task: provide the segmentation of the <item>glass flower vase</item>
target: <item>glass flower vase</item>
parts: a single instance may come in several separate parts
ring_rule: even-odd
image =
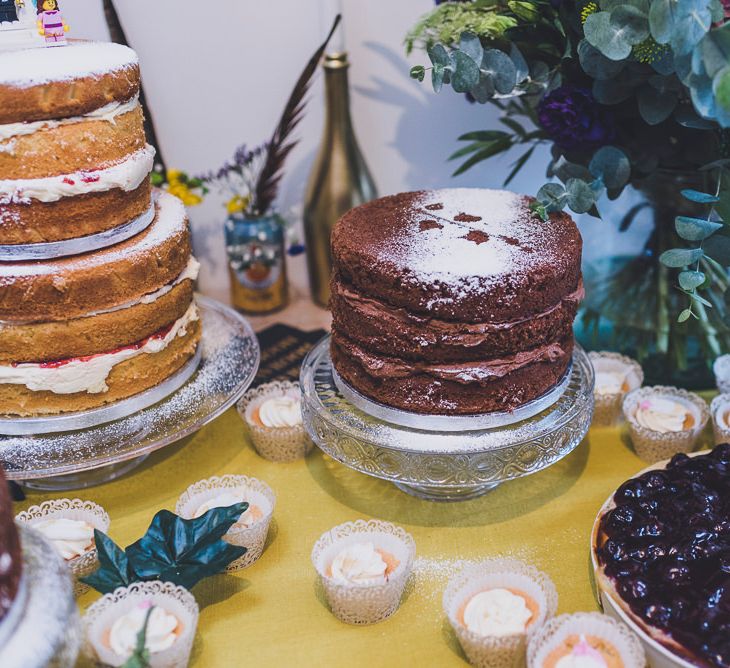
[[[730,329],[725,321],[724,293],[728,286],[727,274],[701,259],[700,270],[712,277],[712,286],[700,294],[714,306],[693,303],[694,317],[678,323],[678,314],[689,305],[689,298],[678,287],[678,270],[667,268],[658,261],[660,256],[666,249],[687,247],[687,242],[679,238],[675,231],[675,219],[677,215],[704,216],[708,211],[681,196],[681,189],[690,188],[709,192],[715,190],[711,177],[706,183],[701,172],[685,173],[658,169],[653,175],[637,183],[609,207],[603,206],[604,221],[584,218],[580,223],[584,239],[584,274],[586,296],[576,321],[576,335],[580,343],[589,349],[617,351],[637,359],[645,370],[645,384],[670,384],[692,389],[707,389],[714,385],[711,364],[716,357],[730,350]]]

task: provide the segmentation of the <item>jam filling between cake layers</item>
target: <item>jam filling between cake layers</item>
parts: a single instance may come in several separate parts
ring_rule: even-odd
[[[682,454],[676,455],[665,469],[651,470],[621,485],[613,497],[614,506],[600,520],[597,550],[598,560],[620,597],[642,621],[665,635],[659,637],[670,644],[672,639],[702,665],[730,667],[730,444],[718,445],[710,454],[692,457]]]
[[[21,384],[33,391],[48,391],[58,394],[72,394],[77,392],[100,393],[109,390],[106,381],[114,366],[124,361],[145,353],[152,354],[161,352],[178,336],[182,337],[186,335],[188,326],[200,318],[196,304],[192,302],[184,314],[177,320],[138,342],[103,353],[73,358],[38,363],[26,362],[6,365],[0,363],[0,384]]]
[[[103,192],[116,188],[129,192],[135,190],[149,174],[153,166],[155,149],[147,144],[143,149],[136,151],[120,162],[97,169],[32,179],[12,179],[0,180],[0,204],[19,203],[28,204],[33,200],[44,202],[55,202],[62,198],[98,192]]]

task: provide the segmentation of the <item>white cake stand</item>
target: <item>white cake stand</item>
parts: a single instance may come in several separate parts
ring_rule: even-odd
[[[78,489],[106,482],[122,475],[136,466],[150,453],[190,435],[214,419],[237,401],[251,384],[258,369],[260,353],[257,339],[247,320],[231,308],[198,294],[196,300],[200,309],[202,322],[201,357],[197,371],[173,393],[150,406],[144,392],[138,395],[140,404],[135,405],[133,397],[128,404],[125,416],[112,416],[113,421],[71,431],[19,436],[0,436],[0,461],[8,478],[35,489],[52,490]],[[76,413],[73,420],[83,420],[83,413]]]
[[[329,350],[329,335],[315,346],[303,362],[300,378],[304,426],[312,439],[323,451],[346,466],[371,476],[391,481],[403,491],[428,500],[464,500],[482,495],[502,482],[535,473],[557,462],[577,447],[587,432],[592,419],[594,374],[589,360],[583,349],[576,345],[568,378],[561,395],[540,412],[515,422],[509,419],[510,413],[491,414],[497,426],[484,428],[485,416],[476,416],[476,428],[430,430],[403,425],[404,416],[397,425],[358,408],[345,397],[335,381]]]

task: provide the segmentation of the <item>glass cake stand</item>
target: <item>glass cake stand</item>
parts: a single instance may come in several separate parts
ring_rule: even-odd
[[[502,482],[535,473],[557,462],[577,447],[587,432],[592,419],[594,373],[586,353],[576,345],[568,378],[563,392],[551,405],[529,418],[506,424],[505,414],[494,414],[503,426],[459,430],[425,430],[386,421],[356,407],[344,397],[335,380],[330,356],[328,335],[313,348],[303,362],[300,378],[304,426],[312,439],[325,453],[354,470],[392,482],[403,491],[428,500],[464,500],[482,495]],[[484,422],[484,416],[476,416],[477,424]]]
[[[191,434],[210,422],[237,401],[251,384],[258,369],[260,353],[257,339],[247,320],[230,308],[211,299],[196,295],[202,322],[201,359],[197,370],[178,390],[151,406],[145,407],[146,398],[140,395],[141,405],[128,404],[127,414],[111,422],[77,430],[21,436],[0,436],[0,461],[9,479],[18,481],[28,487],[46,490],[78,489],[108,481],[126,473],[137,465],[149,454]]]

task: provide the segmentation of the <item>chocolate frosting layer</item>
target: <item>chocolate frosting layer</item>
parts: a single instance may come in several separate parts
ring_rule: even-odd
[[[501,355],[508,355],[562,338],[569,334],[578,305],[584,294],[582,285],[545,311],[533,317],[497,323],[469,323],[445,320],[413,313],[401,307],[394,307],[380,300],[364,295],[335,275],[331,283],[331,308],[335,327],[364,348],[379,353],[406,359],[442,362],[476,360]]]

